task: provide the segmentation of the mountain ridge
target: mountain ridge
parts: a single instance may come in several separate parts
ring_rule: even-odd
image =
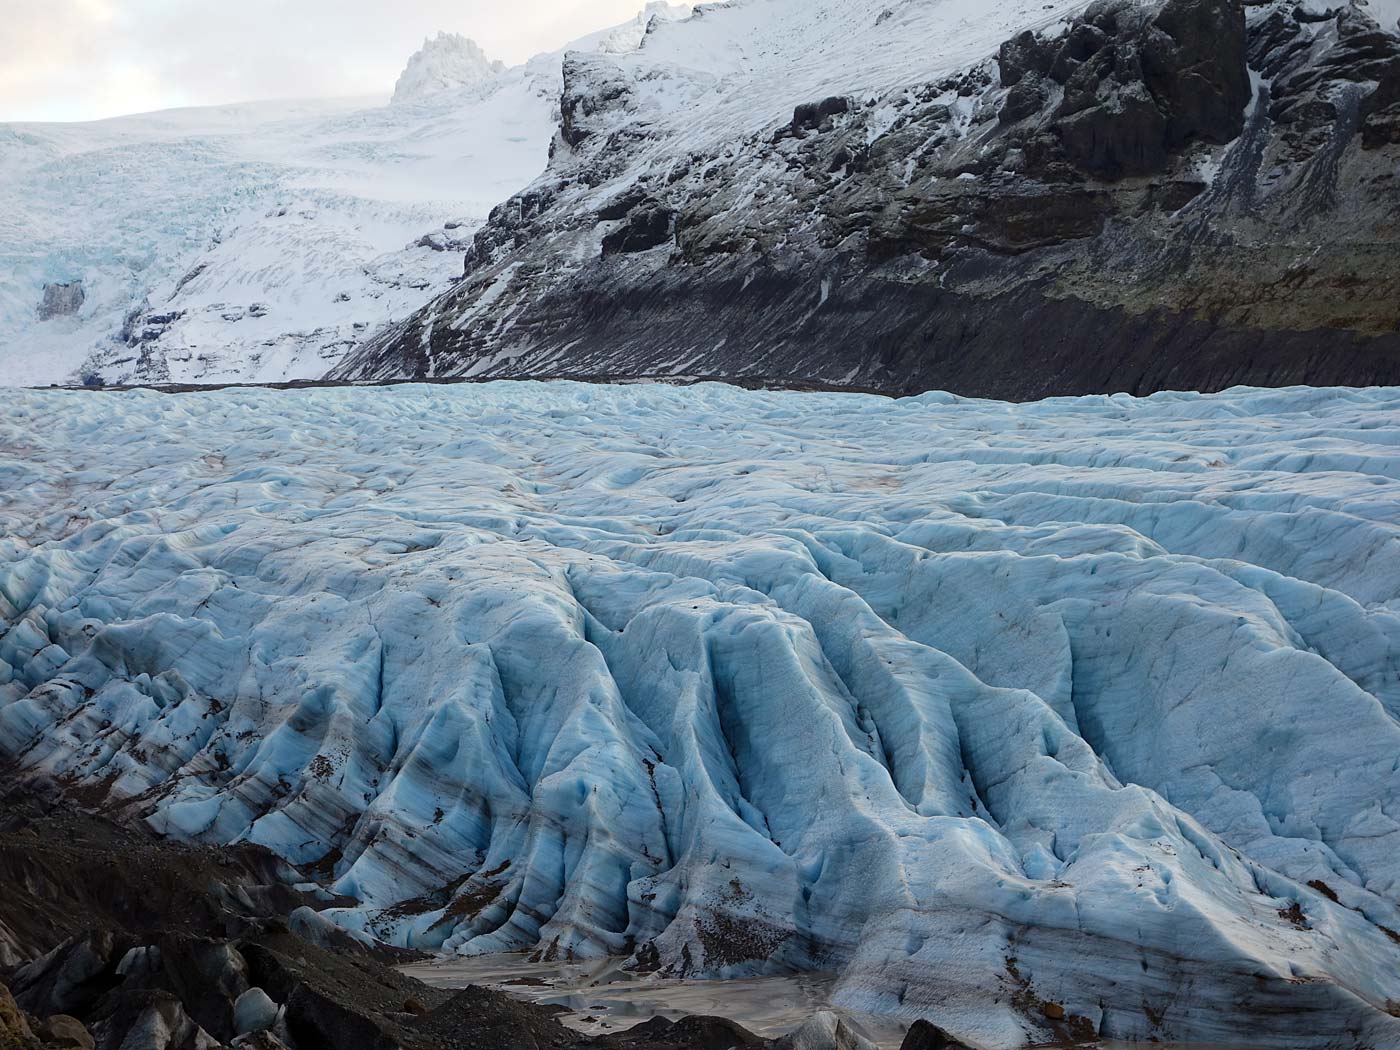
[[[563,116],[549,171],[488,219],[469,254],[465,281],[412,318],[383,332],[330,373],[333,378],[692,373],[711,376],[785,376],[906,393],[933,388],[1016,399],[1104,390],[1219,389],[1238,384],[1383,383],[1400,379],[1400,318],[1386,289],[1400,278],[1393,211],[1400,42],[1355,5],[1310,14],[1289,3],[1242,4],[1082,4],[1033,19],[1050,33],[1020,30],[958,70],[902,89],[813,96],[781,124],[761,107],[736,121],[727,89],[673,61],[696,24],[738,17],[733,6],[665,29],[624,64],[584,55],[566,64]],[[1187,113],[1200,86],[1220,78],[1213,112]],[[709,108],[668,110],[668,99],[719,91]],[[740,45],[711,64],[741,79],[746,53]],[[716,128],[745,129],[707,156]],[[1230,32],[1210,19],[1230,10]]]

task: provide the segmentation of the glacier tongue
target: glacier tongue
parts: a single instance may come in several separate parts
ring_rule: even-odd
[[[1021,406],[932,395],[895,402],[866,396],[529,383],[187,395],[20,392],[0,423],[0,753],[27,769],[95,787],[166,834],[199,841],[262,842],[359,903],[328,914],[390,942],[466,954],[533,948],[544,957],[622,955],[677,975],[833,969],[844,1006],[933,1019],[960,1036],[1000,1047],[1070,1036],[1250,1041],[1274,1047],[1399,1046],[1400,805],[1400,391],[1306,390],[1059,400]]]

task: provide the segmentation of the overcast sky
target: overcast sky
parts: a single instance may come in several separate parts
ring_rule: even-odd
[[[594,30],[629,19],[643,7],[643,0],[0,0],[0,120],[81,120],[174,107],[262,99],[389,94],[406,61],[427,36],[446,29],[472,37],[492,56],[513,64]]]

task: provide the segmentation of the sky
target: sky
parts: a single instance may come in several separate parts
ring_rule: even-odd
[[[441,30],[472,36],[490,55],[511,65],[637,14],[643,0],[0,0],[0,121],[83,120],[169,108],[268,99],[390,95],[397,76],[424,38]]]

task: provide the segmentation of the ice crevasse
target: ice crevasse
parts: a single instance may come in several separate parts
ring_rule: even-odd
[[[934,1021],[989,1048],[1074,1036],[1248,1041],[1277,1047],[1400,1047],[1400,390],[1299,390],[1068,399],[1019,406],[932,394],[909,399],[654,386],[500,383],[477,386],[190,394],[22,392],[0,420],[0,755],[30,772],[88,784],[162,833],[198,842],[258,841],[355,903],[326,917],[390,943],[465,954],[527,949],[549,956],[631,955],[639,968],[706,977],[815,968],[839,973],[838,1004]]]

